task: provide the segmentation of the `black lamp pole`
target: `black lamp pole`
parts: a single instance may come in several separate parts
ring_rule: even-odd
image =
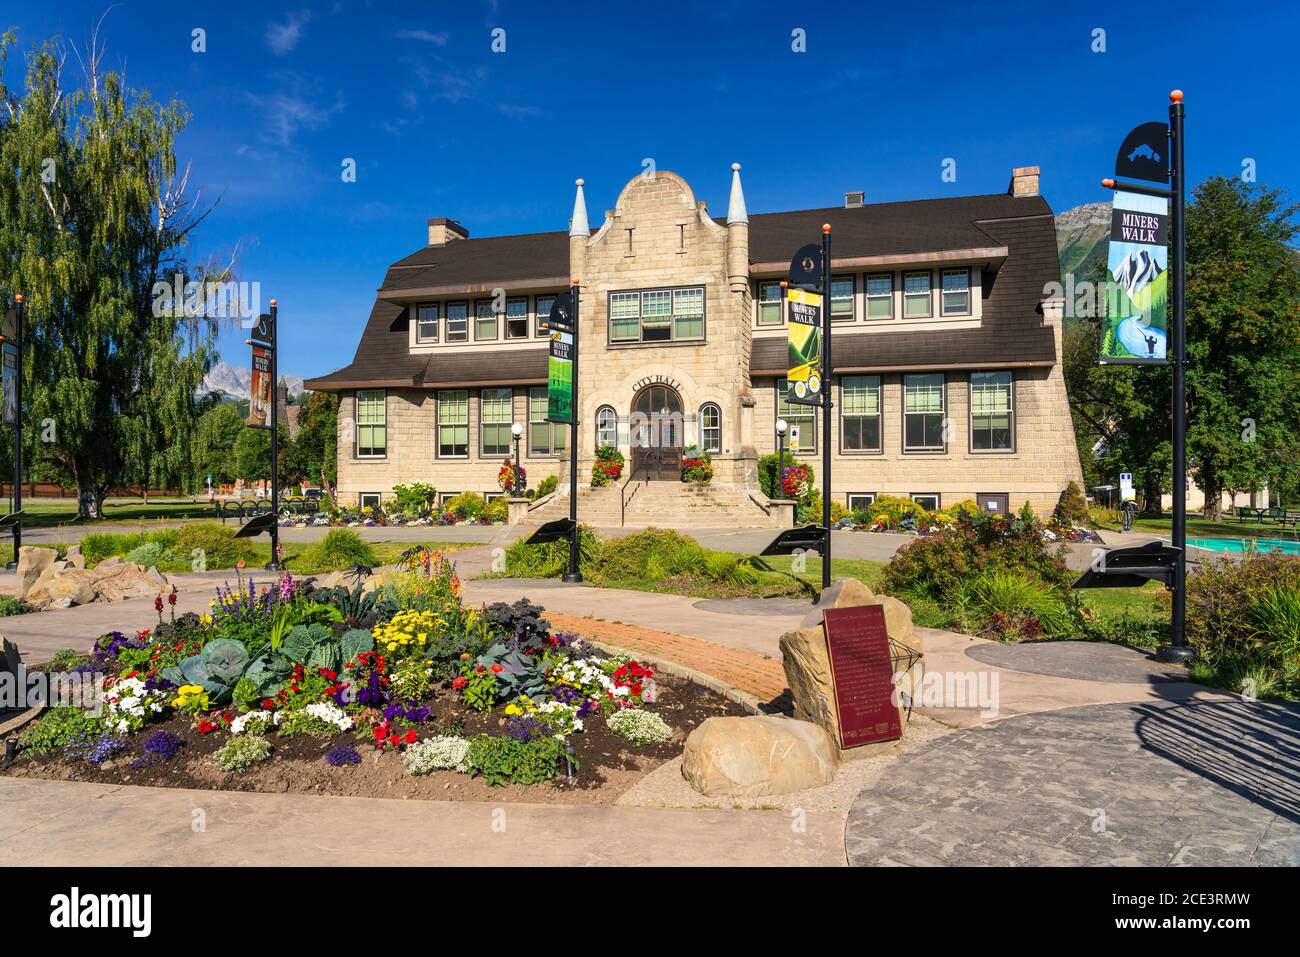
[[[25,297],[20,294],[15,296],[17,306],[15,335],[17,352],[16,359],[16,386],[15,393],[17,413],[17,420],[14,430],[14,463],[15,478],[13,511],[21,514],[22,509],[23,453],[22,443],[23,433],[23,349],[25,329]],[[13,530],[14,554],[15,568],[22,545],[22,518],[20,514],[15,520]]]
[[[279,570],[278,551],[278,514],[279,492],[278,465],[278,308],[276,299],[271,299],[270,304],[271,330],[270,354],[271,410],[270,420],[271,426],[271,496],[273,521],[270,528],[271,546],[271,558],[267,566],[267,570]]]
[[[1171,616],[1171,644],[1158,648],[1157,659],[1168,662],[1186,662],[1193,657],[1185,635],[1186,589],[1186,336],[1185,305],[1186,254],[1185,241],[1184,111],[1182,91],[1176,90],[1170,93],[1169,115],[1171,199],[1171,279],[1173,336],[1173,495],[1172,546],[1176,549]]]
[[[512,434],[514,446],[514,479],[512,493],[516,498],[524,493],[524,485],[521,470],[520,445],[523,428],[516,422],[512,427]]]
[[[831,373],[832,351],[831,287],[831,225],[823,224],[822,259],[823,309],[822,314],[822,393],[823,426],[822,431],[823,453],[823,509],[824,547],[822,555],[822,589],[830,588],[831,581],[831,523],[832,407],[833,378]]]
[[[571,281],[572,313],[572,368],[570,426],[570,528],[569,568],[562,580],[567,583],[581,583],[583,579],[579,570],[578,549],[577,503],[578,491],[578,427],[579,423],[578,406],[580,300],[580,282],[576,278]]]

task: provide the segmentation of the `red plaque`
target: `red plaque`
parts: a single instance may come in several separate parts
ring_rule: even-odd
[[[882,605],[867,605],[824,611],[824,623],[837,707],[841,746],[846,749],[866,744],[897,739],[903,735],[898,704],[894,700],[893,660]]]

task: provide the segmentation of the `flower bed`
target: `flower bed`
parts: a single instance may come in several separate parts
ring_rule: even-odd
[[[571,634],[551,634],[538,608],[525,601],[474,611],[462,605],[456,569],[442,555],[424,550],[379,590],[314,587],[287,576],[261,588],[241,576],[212,600],[211,614],[174,616],[160,601],[158,627],[130,636],[115,632],[100,638],[89,656],[60,659],[60,669],[93,675],[104,691],[95,708],[55,708],[22,732],[20,756],[5,772],[12,775],[182,787],[475,799],[503,786],[527,792],[529,800],[608,802],[661,762],[679,754],[689,731],[708,716],[743,713],[733,702],[688,681],[659,675],[647,663],[608,654]]]
[[[1007,528],[1036,527],[1046,542],[1064,541],[1100,544],[1103,540],[1096,531],[1061,516],[1059,511],[1043,522],[1025,510],[1019,515],[985,515],[973,500],[968,499],[946,509],[928,510],[908,499],[882,495],[868,507],[848,514],[833,523],[835,529],[925,536],[957,528],[963,521],[986,520],[1001,524]]]

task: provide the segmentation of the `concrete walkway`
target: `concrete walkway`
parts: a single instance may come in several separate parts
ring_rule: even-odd
[[[335,797],[99,785],[0,777],[0,865],[155,866],[251,865],[302,866],[355,865],[368,862],[396,865],[571,866],[761,866],[844,865],[842,815],[808,814],[797,830],[786,815],[769,811],[707,811],[611,806],[554,806]]]

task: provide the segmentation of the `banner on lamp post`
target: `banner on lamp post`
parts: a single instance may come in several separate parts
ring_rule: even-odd
[[[1169,326],[1168,289],[1169,248],[1168,243],[1169,202],[1167,198],[1117,189],[1114,194],[1107,263],[1111,286],[1109,309],[1103,327],[1099,361],[1103,363],[1136,364],[1166,364]]]
[[[574,331],[572,317],[572,294],[564,293],[555,298],[547,324],[549,339],[547,387],[547,421],[558,423],[573,423],[573,361]]]
[[[811,405],[822,405],[822,354],[821,325],[823,306],[823,296],[816,292],[790,287],[787,291],[788,368],[786,397],[789,402]]]
[[[249,427],[271,429],[272,403],[274,399],[274,391],[271,379],[271,348],[254,343],[252,347],[252,379],[250,392],[249,415],[245,421]]]

